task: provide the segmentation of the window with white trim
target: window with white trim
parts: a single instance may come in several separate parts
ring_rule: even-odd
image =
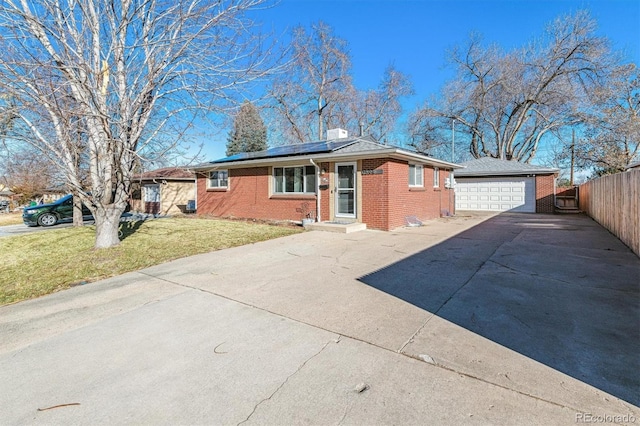
[[[316,172],[314,166],[298,166],[294,167],[274,167],[273,170],[274,183],[273,188],[273,192],[277,194],[286,194],[291,193],[296,194],[315,194],[316,188]]]
[[[424,187],[423,174],[423,165],[417,165],[409,164],[409,187]]]
[[[210,171],[207,186],[209,188],[228,188],[228,170],[217,170],[215,171]]]
[[[433,186],[438,188],[440,187],[439,168],[437,167],[434,168],[433,182]]]

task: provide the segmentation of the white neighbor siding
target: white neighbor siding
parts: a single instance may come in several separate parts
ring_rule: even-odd
[[[455,197],[456,201],[456,210],[510,211],[535,213],[536,209],[535,186],[535,177],[489,177],[485,178],[475,177],[456,177]]]

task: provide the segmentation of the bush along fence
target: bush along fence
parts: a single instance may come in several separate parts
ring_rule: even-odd
[[[634,170],[602,177],[582,184],[579,188],[579,208],[615,235],[630,248],[634,253],[640,257],[640,170]]]

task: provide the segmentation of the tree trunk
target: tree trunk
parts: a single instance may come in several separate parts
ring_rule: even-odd
[[[82,206],[82,202],[78,196],[74,195],[73,200],[73,225],[74,227],[83,226],[84,224],[83,219]]]
[[[96,209],[94,214],[96,229],[96,237],[95,248],[106,248],[119,245],[120,241],[118,233],[119,229],[120,216],[124,211],[124,207],[119,208],[112,204],[107,206],[103,209]]]

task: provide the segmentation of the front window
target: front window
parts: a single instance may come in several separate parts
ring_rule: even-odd
[[[296,167],[274,167],[273,171],[274,179],[274,193],[315,193],[316,180],[315,167],[313,166],[298,166]]]
[[[208,188],[228,188],[228,170],[218,170],[216,171],[211,171],[209,174],[208,184]]]
[[[439,188],[440,186],[439,172],[439,168],[437,167],[434,168],[433,186]]]
[[[423,165],[413,165],[409,164],[409,186],[416,187],[421,187],[424,185],[423,178]]]

